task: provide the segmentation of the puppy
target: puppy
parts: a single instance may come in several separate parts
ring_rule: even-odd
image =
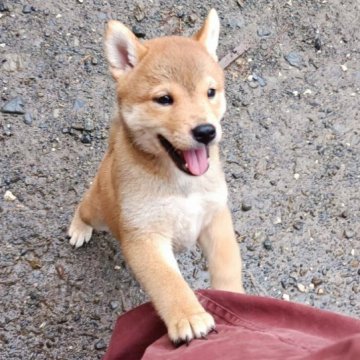
[[[198,241],[208,261],[212,288],[242,293],[241,262],[239,248],[235,239],[230,212],[227,206],[227,189],[219,156],[218,144],[221,137],[220,120],[223,116],[226,108],[223,71],[217,62],[216,52],[220,27],[218,15],[213,8],[209,14],[202,28],[191,38],[174,36],[153,39],[142,43],[121,22],[109,21],[106,32],[105,48],[112,76],[116,80],[118,112],[112,126],[108,149],[101,163],[96,177],[77,208],[69,230],[70,243],[78,248],[90,240],[93,229],[108,229],[119,240],[124,257],[140,283],[150,296],[156,309],[166,325],[170,339],[175,343],[186,342],[203,337],[216,326],[213,317],[205,311],[180,273],[173,251],[192,246]]]

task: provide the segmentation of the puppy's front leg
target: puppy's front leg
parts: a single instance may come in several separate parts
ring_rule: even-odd
[[[150,234],[148,238],[131,236],[123,237],[122,248],[127,261],[141,284],[150,296],[155,307],[161,317],[164,321],[167,327],[169,337],[175,344],[183,341],[188,342],[195,338],[199,338],[203,337],[214,328],[215,324],[212,316],[205,311],[198,301],[195,295],[183,278],[179,270],[178,265],[172,250],[171,241],[163,236]]]
[[[241,274],[241,263],[240,250],[236,240],[233,228],[231,216],[229,209],[227,207],[215,214],[211,222],[207,227],[203,229],[200,235],[199,242],[207,258],[210,272],[212,288],[222,290],[244,293]]]

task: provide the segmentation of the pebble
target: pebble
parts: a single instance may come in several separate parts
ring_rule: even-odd
[[[4,195],[4,200],[7,201],[11,202],[16,200],[17,199],[15,195],[9,190],[7,190]]]
[[[344,232],[344,236],[348,239],[350,239],[354,237],[355,235],[354,231],[351,229],[345,229]]]
[[[297,285],[298,290],[303,293],[306,292],[306,288],[303,284],[299,283]]]
[[[249,87],[254,89],[257,88],[258,88],[259,84],[259,83],[255,81],[251,81],[249,82],[248,83]]]
[[[261,87],[263,87],[267,85],[267,84],[266,80],[259,75],[255,74],[252,74],[252,77],[254,81],[258,82]]]
[[[273,250],[272,241],[271,243],[270,239],[267,239],[263,241],[263,247],[267,250]]]
[[[106,344],[104,340],[102,339],[98,340],[94,345],[94,348],[97,350],[102,350],[106,348]]]
[[[188,20],[190,24],[195,24],[197,21],[198,20],[198,16],[195,14],[191,14],[190,16],[189,14]]]
[[[260,37],[266,37],[271,35],[271,31],[267,28],[259,28],[257,31],[257,35]]]
[[[22,11],[24,14],[28,14],[32,12],[33,9],[32,6],[27,4],[28,5],[24,5]]]
[[[32,117],[33,116],[29,113],[25,113],[24,119],[23,120],[26,125],[31,125],[33,120]]]
[[[85,133],[86,134],[82,134],[80,140],[82,143],[86,144],[90,144],[92,141],[91,136],[89,134]]]
[[[314,276],[311,281],[312,284],[316,287],[322,284],[323,282],[323,280],[315,276]]]
[[[274,225],[277,225],[282,223],[282,218],[279,216],[275,218],[273,222]]]
[[[344,210],[341,214],[340,216],[345,219],[349,217],[349,213],[348,210]]]
[[[290,301],[290,296],[288,294],[284,293],[282,296],[282,299],[286,301]]]
[[[4,12],[9,11],[9,8],[6,3],[3,2],[5,1],[0,1],[0,12]]]
[[[119,303],[118,301],[111,301],[109,305],[112,310],[114,310],[118,308],[120,304]]]
[[[323,295],[324,294],[324,290],[322,288],[318,288],[316,292],[318,295]]]
[[[78,98],[74,100],[73,110],[78,111],[82,109],[85,105],[85,101],[79,98]]]
[[[303,59],[301,55],[295,52],[290,52],[284,56],[285,59],[290,65],[299,69],[303,66]]]
[[[241,210],[245,212],[250,211],[252,209],[252,205],[251,204],[248,200],[244,200],[241,205]]]
[[[344,64],[340,66],[342,67],[341,68],[343,72],[347,72],[348,70],[347,66]]]
[[[53,116],[55,119],[59,117],[60,113],[60,109],[54,109],[53,112]]]
[[[294,223],[293,226],[294,229],[299,231],[303,229],[304,223],[300,221],[298,221]]]
[[[146,34],[144,30],[138,26],[136,25],[135,24],[132,28],[132,32],[134,33],[136,37],[141,38],[145,38],[146,36]]]
[[[91,64],[93,65],[97,65],[98,63],[98,59],[96,57],[92,57],[91,60]]]
[[[293,175],[295,180],[298,180],[300,178],[300,174],[296,173]]]
[[[3,127],[3,131],[4,135],[8,136],[12,136],[13,134],[11,130],[11,126],[12,125],[8,124]]]
[[[14,114],[25,114],[24,105],[23,99],[19,96],[18,96],[3,104],[5,105],[1,108],[1,112],[5,113]]]
[[[321,50],[322,47],[322,43],[320,37],[316,37],[314,42],[314,46],[317,51]]]
[[[145,8],[143,3],[139,2],[136,5],[134,12],[134,16],[137,21],[140,22],[145,18]]]
[[[4,56],[2,68],[4,71],[13,72],[22,70],[25,66],[24,55],[14,53],[16,54],[8,54]]]
[[[94,123],[92,119],[88,118],[87,117],[84,121],[84,130],[89,131],[93,131],[94,129]]]

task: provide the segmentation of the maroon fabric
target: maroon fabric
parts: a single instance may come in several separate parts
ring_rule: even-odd
[[[218,334],[213,333],[208,336],[208,340],[193,340],[188,347],[184,345],[178,348],[174,348],[167,336],[165,327],[149,302],[119,317],[116,324],[107,352],[102,360],[142,359],[147,360],[176,360],[210,359],[277,360],[281,359],[292,360],[360,360],[360,320],[298,304],[269,298],[237,294],[228,292],[209,290],[201,290],[196,293],[204,308],[214,316],[217,326]]]

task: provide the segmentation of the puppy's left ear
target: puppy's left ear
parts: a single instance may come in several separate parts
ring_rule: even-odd
[[[219,35],[220,29],[220,23],[218,15],[215,9],[211,9],[206,19],[204,24],[200,30],[194,35],[194,39],[200,42],[207,50],[210,55],[217,61],[218,59],[216,54],[216,50],[218,46]]]

